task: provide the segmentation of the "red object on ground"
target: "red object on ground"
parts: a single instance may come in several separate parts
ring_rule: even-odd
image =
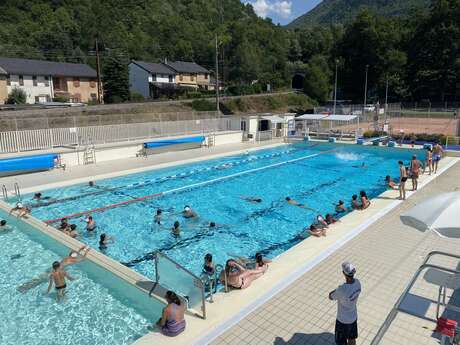
[[[456,320],[452,320],[440,317],[437,321],[437,326],[435,330],[435,332],[437,332],[447,336],[451,337],[455,336],[455,334],[458,323]]]

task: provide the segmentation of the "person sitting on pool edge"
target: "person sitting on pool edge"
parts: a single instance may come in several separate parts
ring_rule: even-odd
[[[337,222],[339,222],[341,221],[335,218],[330,214],[326,214],[324,219],[327,224],[329,225],[333,224]]]
[[[185,306],[183,306],[181,301],[176,294],[172,291],[167,291],[165,297],[165,298],[168,303],[168,305],[163,309],[162,316],[155,325],[160,326],[162,334],[166,336],[173,337],[178,335],[184,331],[186,326],[186,322],[184,317],[185,311]]]
[[[71,224],[66,233],[68,235],[73,238],[77,238],[78,236],[78,232],[76,230],[77,227],[76,224]]]
[[[271,263],[272,263],[272,261],[268,259],[264,259],[261,253],[259,253],[259,252],[255,254],[255,269],[258,270],[262,270],[264,273],[268,268],[268,264]]]
[[[232,259],[228,259],[226,263],[225,269],[221,272],[220,276],[220,280],[225,286],[225,278],[227,281],[227,285],[236,289],[244,289],[250,286],[252,282],[262,276],[265,272],[265,270],[251,269],[247,269]]]
[[[317,218],[317,226],[321,228],[326,228],[328,227],[328,223],[326,221],[321,215],[317,215],[316,220]]]
[[[340,199],[338,203],[335,207],[336,214],[337,213],[343,213],[347,211],[347,208],[345,206],[343,201],[341,200]]]
[[[308,233],[313,236],[318,237],[326,236],[326,229],[319,229],[316,225],[312,224],[311,224],[308,230]]]
[[[385,178],[385,182],[387,183],[387,187],[391,189],[396,189],[397,187],[397,185],[389,175],[388,174]]]
[[[357,195],[353,195],[352,198],[352,203],[351,201],[352,209],[355,210],[362,210],[361,205],[358,200],[358,196]]]
[[[186,218],[198,218],[198,214],[192,210],[193,209],[189,206],[187,204],[184,208],[183,213],[183,217]]]
[[[31,213],[31,211],[29,207],[28,206],[24,206],[21,202],[18,202],[15,207],[10,210],[10,214],[14,213],[12,212],[17,212],[17,217],[20,218],[22,217],[27,218],[26,215]]]
[[[104,233],[100,235],[99,245],[99,249],[102,251],[106,250],[108,248],[108,244],[110,243],[114,243],[114,238],[109,236]]]
[[[366,209],[370,206],[370,202],[365,191],[361,190],[363,191],[360,191],[361,204],[361,208],[362,210]]]

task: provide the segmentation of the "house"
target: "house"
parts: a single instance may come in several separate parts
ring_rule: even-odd
[[[6,71],[4,70],[0,67],[0,104],[4,104],[8,96],[7,87],[6,83],[7,75]]]
[[[87,65],[83,64],[66,63],[37,60],[10,58],[4,58],[0,57],[0,67],[6,74],[6,92],[7,96],[15,87],[21,89],[27,94],[27,103],[30,104],[49,102],[56,98],[64,99],[73,102],[81,102],[86,103],[90,101],[97,101],[97,95],[98,91],[96,71]],[[0,97],[3,102],[6,98],[2,93],[0,80]]]
[[[176,72],[177,76],[176,81],[177,84],[184,87],[188,87],[197,89],[200,88],[206,90],[214,90],[214,84],[211,83],[210,76],[210,71],[203,67],[193,62],[189,62],[177,61],[171,62],[165,61],[164,64]]]
[[[178,87],[176,83],[176,72],[164,64],[158,63],[153,63],[133,60],[129,65],[129,73],[130,91],[140,94],[145,98],[158,98],[162,94],[175,92]]]

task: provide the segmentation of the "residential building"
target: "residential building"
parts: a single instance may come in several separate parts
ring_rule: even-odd
[[[0,104],[4,104],[8,96],[6,81],[7,79],[7,74],[5,70],[3,70],[0,66]]]
[[[90,101],[97,101],[97,76],[96,71],[87,65],[83,64],[66,63],[37,60],[10,58],[4,58],[0,57],[0,68],[6,72],[6,89],[7,95],[15,88],[20,88],[27,94],[27,103],[31,104],[49,102],[56,98],[58,98],[73,102],[81,102],[86,103]],[[4,101],[5,97],[2,96],[0,89],[0,96]]]
[[[176,91],[178,87],[176,83],[176,72],[164,64],[158,63],[153,63],[133,60],[129,65],[129,73],[130,91],[140,94],[145,98],[157,98],[162,94],[167,94]]]
[[[189,62],[177,61],[171,62],[165,61],[164,64],[176,72],[177,75],[176,80],[177,84],[183,87],[188,87],[197,89],[199,88],[207,90],[214,90],[214,84],[211,83],[210,71],[203,67],[193,62]]]

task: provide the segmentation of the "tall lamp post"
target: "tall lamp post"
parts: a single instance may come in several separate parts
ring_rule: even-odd
[[[337,83],[338,65],[338,59],[336,59],[335,62],[335,80],[334,95],[334,99],[333,112],[334,116],[336,114],[336,110],[337,94]]]
[[[368,77],[368,73],[369,65],[366,65],[365,76],[365,84],[364,99],[363,112],[363,116],[365,115],[367,100],[367,91]],[[359,125],[359,115],[358,118],[358,131],[360,130]]]
[[[386,74],[386,84],[385,101],[384,118],[384,127],[387,123],[387,119],[388,101],[388,97],[389,81],[388,74]]]

